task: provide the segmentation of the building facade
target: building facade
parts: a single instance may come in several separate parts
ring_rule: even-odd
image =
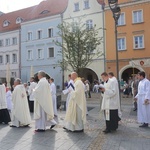
[[[21,28],[21,77],[24,82],[29,81],[29,80],[31,76],[31,66],[33,69],[34,74],[41,70],[45,71],[50,77],[53,77],[58,88],[62,88],[62,71],[60,67],[58,61],[62,61],[61,48],[57,46],[56,46],[54,41],[58,40],[60,42],[62,41],[61,37],[58,36],[58,30],[57,26],[61,23],[61,15],[54,15],[56,16],[47,17],[35,20],[33,20],[22,23]]]
[[[79,17],[81,20],[82,18],[82,22],[85,23],[87,28],[91,28],[95,26],[96,24],[96,28],[99,29],[98,37],[103,37],[103,14],[104,16],[103,11],[101,5],[100,6],[101,1],[99,0],[69,0],[68,3],[68,5],[64,13],[63,14],[63,21],[70,23],[74,22],[72,21],[78,22]],[[97,59],[93,59],[92,63],[84,68],[83,67],[81,72],[82,72],[80,76],[84,77],[84,78],[89,80],[91,83],[95,80],[94,79],[98,80],[100,75],[104,70],[104,55],[101,56],[101,57]],[[97,48],[99,51],[103,53],[104,51],[104,45],[102,42]],[[68,80],[68,73],[69,75],[70,71],[65,70],[64,74],[65,78],[65,81]]]
[[[149,28],[150,24],[150,0],[139,1],[125,0],[119,0],[119,4],[121,8],[121,14],[119,19],[117,28],[118,32],[117,37],[118,58],[119,68],[119,78],[128,81],[128,78],[133,76],[135,74],[140,71],[145,71],[148,78],[150,78],[150,44],[149,40],[150,30]],[[114,21],[112,16],[112,12],[108,9],[107,8],[105,12],[106,38],[106,53],[107,71],[113,71],[116,75],[116,55],[115,38],[114,29],[115,31]]]

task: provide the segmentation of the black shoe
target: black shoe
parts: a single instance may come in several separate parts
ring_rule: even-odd
[[[84,132],[84,129],[80,130],[76,130],[72,132],[74,132],[78,133],[79,132]]]
[[[118,117],[118,122],[122,120],[120,119],[122,118]]]
[[[106,129],[107,130],[102,131],[106,134],[109,133],[111,133],[111,131]]]
[[[23,127],[29,127],[29,124],[25,125],[21,126]]]
[[[11,127],[15,127],[17,126],[11,125],[9,126]]]
[[[44,132],[46,131],[42,129],[39,129],[35,130],[35,132]]]
[[[145,123],[139,126],[140,127],[148,127],[148,123]]]
[[[64,127],[63,128],[63,129],[68,131],[68,129]]]
[[[137,111],[137,108],[134,108],[133,111]]]
[[[54,125],[53,125],[49,128],[52,129],[56,126]]]

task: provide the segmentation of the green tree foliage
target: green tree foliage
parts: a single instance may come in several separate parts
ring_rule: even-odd
[[[98,47],[101,43],[102,39],[102,37],[98,37],[98,33],[99,33],[101,29],[96,29],[96,27],[95,26],[89,29],[90,28],[87,28],[86,24],[84,24],[80,21],[76,22],[68,23],[64,22],[58,26],[58,27],[60,31],[58,34],[62,37],[63,41],[64,42],[55,42],[56,44],[62,48],[63,57],[63,61],[61,62],[60,63],[62,68],[64,69],[68,69],[68,66],[71,66],[72,70],[73,70],[79,73],[79,70],[86,67],[95,59],[99,58],[102,54],[102,53]]]

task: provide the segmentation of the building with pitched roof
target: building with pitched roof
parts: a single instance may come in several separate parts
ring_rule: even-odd
[[[1,73],[0,75],[3,80],[6,76],[6,64],[9,63],[10,65],[11,76],[14,78],[20,76],[23,82],[27,82],[30,78],[30,70],[32,65],[35,74],[40,70],[43,70],[47,72],[47,74],[55,79],[57,87],[61,89],[62,83],[62,71],[58,63],[62,58],[61,52],[61,48],[56,46],[53,42],[57,40],[62,41],[61,37],[58,36],[58,31],[57,27],[62,21],[62,12],[66,9],[68,0],[62,0],[64,1],[56,0],[46,0],[48,1],[43,1],[38,5],[1,15],[0,18],[0,67]]]

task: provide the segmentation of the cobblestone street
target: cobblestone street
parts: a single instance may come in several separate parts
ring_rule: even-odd
[[[123,115],[122,116],[122,120],[120,123],[119,128],[116,132],[105,135],[102,131],[105,127],[103,116],[103,114],[100,110],[100,94],[92,94],[92,98],[87,100],[89,113],[87,117],[87,124],[85,125],[85,129],[84,133],[77,133],[67,132],[63,130],[63,122],[65,114],[65,111],[59,111],[59,124],[52,130],[48,129],[43,133],[34,133],[34,119],[29,128],[11,128],[7,125],[0,125],[0,150],[150,150],[150,128],[139,128],[139,124],[137,124],[136,119],[136,112],[133,111],[131,98],[125,99],[122,98],[121,106]],[[63,96],[62,99],[66,99]]]

